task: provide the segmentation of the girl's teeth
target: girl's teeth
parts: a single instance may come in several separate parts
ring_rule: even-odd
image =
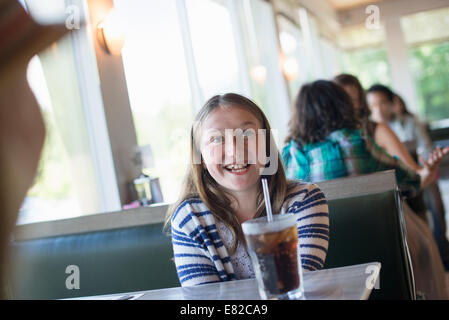
[[[226,166],[227,169],[236,170],[244,169],[248,166],[246,165],[229,165],[231,166]]]
[[[232,172],[236,173],[243,172],[247,169],[248,165],[231,165],[224,167]]]

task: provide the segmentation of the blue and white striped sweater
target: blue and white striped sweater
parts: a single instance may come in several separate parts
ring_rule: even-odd
[[[171,229],[175,263],[181,285],[188,286],[221,281],[229,281],[235,279],[234,269],[226,247],[219,235],[214,217],[204,203],[198,198],[192,198],[184,201],[179,205],[171,220]],[[329,218],[327,202],[324,195],[316,185],[308,183],[299,183],[286,198],[283,206],[287,213],[299,215],[297,221],[303,269],[311,271],[320,269],[323,267],[327,252],[329,237]]]

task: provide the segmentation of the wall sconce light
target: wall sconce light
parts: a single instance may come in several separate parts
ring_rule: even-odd
[[[265,66],[263,65],[257,65],[253,67],[252,67],[250,71],[250,75],[253,80],[260,85],[264,85],[266,81],[267,74],[267,70]]]
[[[110,10],[106,16],[97,26],[97,37],[100,43],[103,48],[108,54],[115,55],[120,55],[125,41],[125,35],[123,21],[120,16],[116,8]]]
[[[281,68],[285,76],[288,81],[291,81],[296,79],[298,75],[298,71],[299,67],[298,63],[296,59],[292,57],[287,57],[289,58],[285,58],[281,59]]]
[[[294,36],[291,34],[287,32],[281,32],[279,37],[282,49],[286,54],[293,54],[297,47],[297,42]]]

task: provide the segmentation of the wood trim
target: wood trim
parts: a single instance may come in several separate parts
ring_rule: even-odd
[[[163,223],[169,204],[158,204],[153,206],[115,212],[97,214],[67,219],[21,225],[16,226],[13,235],[13,240],[20,241],[92,232],[133,227],[150,224]],[[324,193],[328,200],[340,199],[378,193],[396,189],[397,184],[394,170],[390,170],[371,174],[320,182],[316,183]]]
[[[13,241],[22,241],[34,239],[61,236],[83,233],[100,231],[140,226],[143,225],[160,223],[164,222],[166,213],[168,208],[168,204],[151,205],[153,206],[114,212],[97,214],[67,219],[20,225],[16,226],[13,235]]]
[[[341,199],[346,198],[378,193],[397,189],[396,188],[397,184],[394,170],[388,170],[371,174],[325,181],[316,183],[326,196],[327,200]]]

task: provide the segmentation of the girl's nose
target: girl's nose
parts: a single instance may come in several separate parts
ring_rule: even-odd
[[[235,149],[236,145],[233,138],[231,139],[226,139],[225,147],[226,151],[226,156],[229,157],[233,157],[235,152]]]
[[[243,163],[244,159],[244,140],[243,136],[238,134],[238,131],[237,133],[233,132],[231,136],[231,134],[226,136],[225,145],[225,154],[228,161],[226,162],[230,162]]]

